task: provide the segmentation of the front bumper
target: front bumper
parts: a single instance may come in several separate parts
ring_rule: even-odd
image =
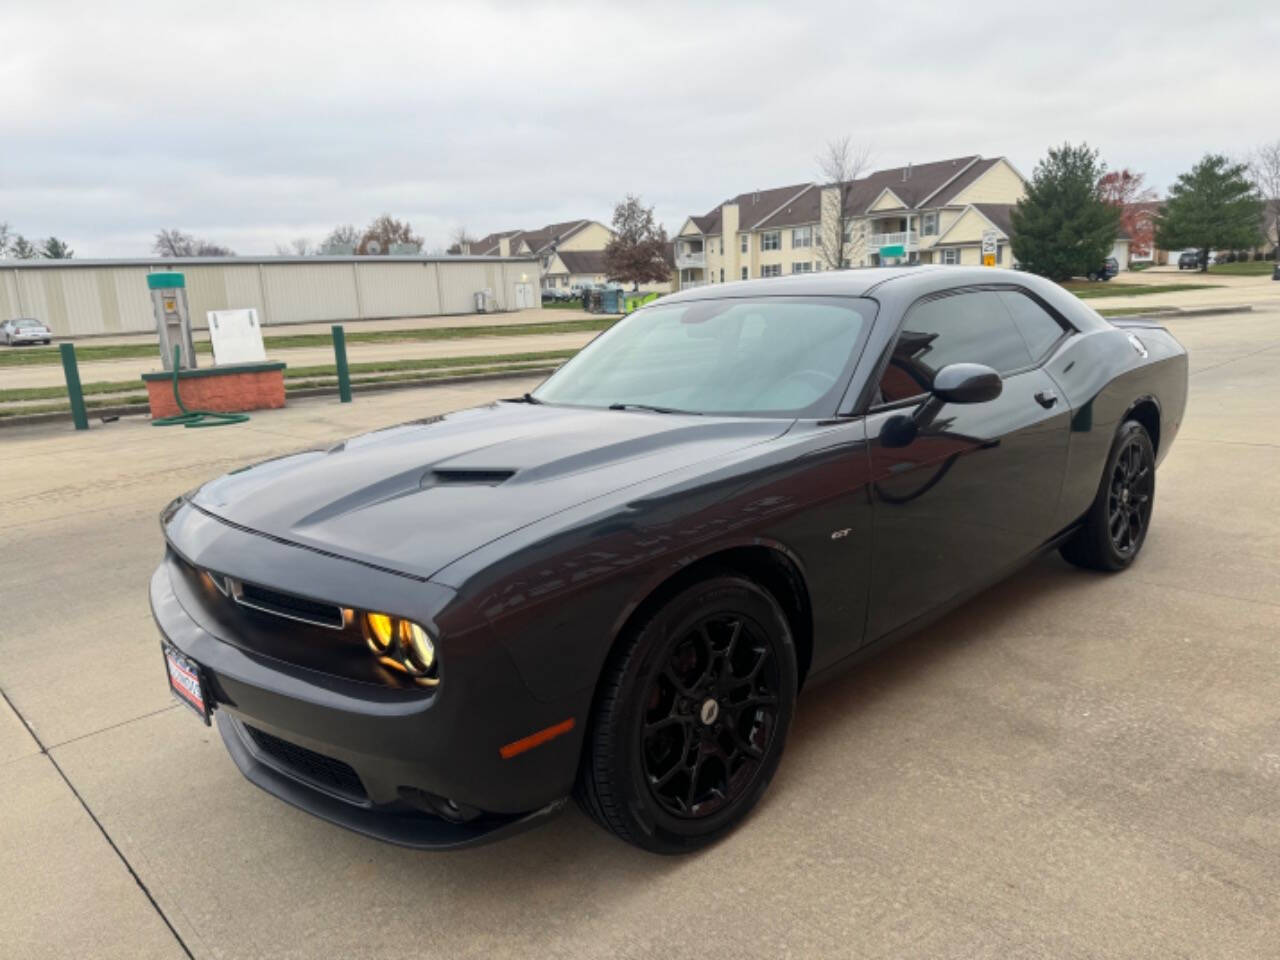
[[[465,823],[454,822],[411,808],[377,808],[357,804],[316,787],[298,776],[297,772],[258,749],[243,723],[224,711],[219,711],[216,722],[221,736],[234,763],[249,781],[274,796],[322,819],[370,837],[410,848],[440,850],[459,848],[492,841],[535,825],[559,811],[567,800],[561,799],[527,815],[489,816]]]
[[[417,848],[443,849],[485,841],[533,824],[560,809],[572,786],[587,703],[540,703],[528,691],[501,644],[487,640],[488,628],[474,630],[464,648],[442,649],[443,681],[433,692],[392,688],[300,667],[246,647],[209,616],[178,572],[178,559],[172,555],[154,572],[150,587],[151,609],[162,636],[200,666],[207,696],[232,759],[248,779],[279,798],[327,820],[369,836]],[[191,564],[253,576],[272,569],[278,589],[361,579],[356,593],[378,590],[378,578],[393,578],[383,593],[412,587],[417,594],[429,593],[430,585],[248,533],[183,507],[166,530]],[[569,716],[577,716],[572,732],[507,760],[501,756],[500,747]]]

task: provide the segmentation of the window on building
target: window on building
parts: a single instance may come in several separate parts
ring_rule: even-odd
[[[761,251],[775,251],[781,249],[780,235],[780,231],[768,231],[761,234]]]
[[[964,362],[985,364],[1004,374],[1030,366],[1033,359],[1024,339],[1001,298],[1002,294],[991,291],[972,291],[929,300],[914,307],[905,319],[879,387],[882,402],[891,403],[927,393],[937,372],[951,363]]]
[[[960,253],[959,249],[953,248],[947,248],[942,251],[942,258],[941,262],[944,264],[955,265],[960,263]]]
[[[997,265],[1002,264],[1003,260],[1003,245],[997,245],[995,261]]]
[[[791,234],[791,244],[793,248],[808,248],[812,246],[813,237],[810,225],[792,229]]]
[[[938,214],[935,212],[924,212],[921,217],[921,223],[920,234],[923,236],[935,236],[938,232]]]
[[[781,264],[761,265],[761,277],[776,277],[781,276]]]
[[[800,261],[791,263],[791,274],[808,273],[813,271],[813,263],[810,261]]]
[[[749,277],[749,269],[746,265],[741,268],[741,279],[746,281]]]
[[[725,272],[723,268],[720,268],[719,273],[719,282],[725,282]]]
[[[743,233],[740,237],[740,252],[745,254],[745,253],[749,252],[749,234]]]

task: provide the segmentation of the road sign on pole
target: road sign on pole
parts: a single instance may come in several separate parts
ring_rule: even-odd
[[[981,249],[982,257],[982,265],[992,267],[996,266],[996,259],[998,240],[998,234],[994,231],[988,230],[983,232]]]

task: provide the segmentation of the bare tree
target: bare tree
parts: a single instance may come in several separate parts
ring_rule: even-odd
[[[163,229],[156,234],[152,250],[162,258],[191,257],[226,257],[235,256],[234,251],[224,246],[205,240],[197,238],[178,229]]]
[[[400,221],[387,214],[383,214],[372,221],[361,236],[356,252],[361,255],[383,255],[414,252],[420,251],[423,244],[423,237],[413,234],[411,225],[406,221]]]
[[[1280,139],[1261,146],[1255,150],[1249,161],[1250,175],[1265,203],[1264,216],[1269,222],[1264,225],[1264,235],[1280,244]]]
[[[343,255],[352,255],[360,239],[360,232],[351,223],[335,227],[320,244],[316,251],[318,255],[336,256]]]
[[[862,219],[851,207],[850,202],[856,181],[869,165],[870,149],[864,145],[855,144],[848,135],[828,142],[824,150],[816,159],[822,181],[818,251],[826,269],[845,269],[851,265],[853,251],[860,239]]]
[[[170,258],[193,256],[194,238],[178,229],[162,229],[156,234],[152,250],[161,257]]]
[[[13,236],[10,225],[7,221],[0,221],[0,259],[4,259],[7,255]]]
[[[319,252],[317,248],[313,248],[309,240],[303,236],[295,239],[288,244],[276,244],[275,251],[277,256],[313,256]]]
[[[639,283],[662,282],[671,278],[672,266],[668,261],[666,252],[670,245],[664,228],[656,223],[652,206],[645,206],[637,195],[628,194],[624,199],[615,205],[612,223],[614,235],[604,249],[604,266],[609,279],[632,283],[634,290],[638,290]]]
[[[451,242],[445,252],[448,254],[460,254],[469,249],[470,245],[478,239],[471,235],[465,225],[459,225],[452,233],[450,238]]]

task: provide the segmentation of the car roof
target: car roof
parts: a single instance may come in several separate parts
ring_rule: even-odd
[[[773,296],[822,296],[871,297],[887,307],[894,323],[904,310],[918,298],[949,290],[970,287],[1009,286],[1029,291],[1055,309],[1081,331],[1107,326],[1107,322],[1082,301],[1056,283],[1031,273],[1000,268],[947,265],[918,265],[905,267],[861,268],[705,285],[668,295],[649,305],[648,309],[679,303],[719,299]]]
[[[1012,282],[1024,286],[1032,285],[1034,281],[1024,272],[988,267],[966,267],[954,265],[923,264],[911,266],[855,268],[704,285],[663,297],[664,302],[735,297],[774,296],[867,296],[888,284],[898,284],[918,280],[927,286],[935,286],[941,280],[948,286],[962,286]]]

